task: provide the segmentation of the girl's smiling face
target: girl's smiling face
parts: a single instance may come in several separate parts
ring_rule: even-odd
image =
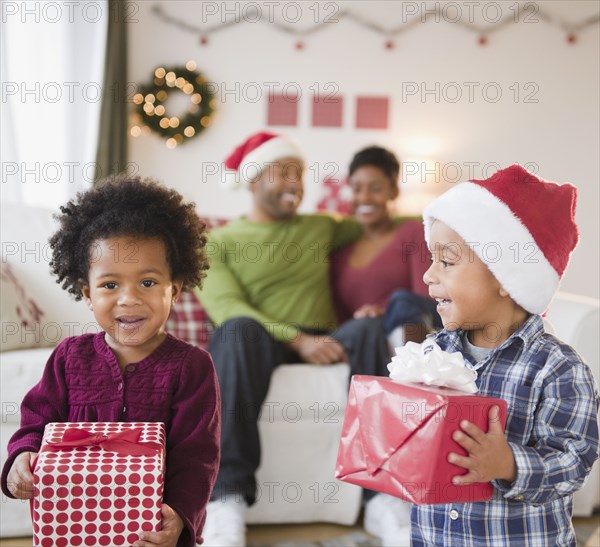
[[[182,283],[172,279],[164,243],[159,239],[137,239],[125,236],[97,240],[90,250],[90,265],[87,282],[82,282],[82,291],[85,301],[93,311],[95,318],[106,333],[105,339],[115,354],[122,367],[131,362],[137,362],[148,356],[165,338],[165,324],[170,312],[172,304],[181,291]]]

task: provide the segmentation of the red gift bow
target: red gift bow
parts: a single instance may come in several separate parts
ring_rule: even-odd
[[[107,435],[92,433],[82,429],[73,427],[66,430],[62,437],[62,441],[56,442],[48,441],[41,451],[58,451],[63,448],[68,448],[98,446],[106,451],[115,452],[120,455],[141,456],[148,456],[155,455],[163,449],[162,445],[154,442],[140,442],[139,439],[143,430],[134,428],[112,433]]]

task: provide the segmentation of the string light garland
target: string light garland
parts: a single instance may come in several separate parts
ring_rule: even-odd
[[[247,21],[266,23],[275,28],[296,38],[294,45],[296,50],[301,51],[305,48],[305,38],[336,22],[348,19],[384,37],[384,48],[390,50],[394,49],[394,43],[391,38],[402,34],[417,24],[443,20],[459,25],[477,34],[477,43],[482,46],[487,45],[490,35],[508,25],[520,22],[536,22],[540,20],[558,27],[565,33],[567,43],[572,44],[577,42],[576,36],[578,32],[589,26],[600,22],[600,14],[595,14],[575,24],[568,23],[545,11],[537,3],[529,2],[518,6],[511,14],[487,26],[476,25],[461,18],[449,20],[446,6],[436,3],[436,7],[427,11],[426,16],[418,15],[394,29],[387,29],[363,18],[349,10],[341,9],[319,23],[307,28],[299,28],[278,22],[270,18],[264,18],[257,7],[251,6],[244,10],[243,16],[214,25],[201,27],[167,14],[159,4],[154,5],[152,10],[163,22],[176,26],[182,30],[199,35],[199,44],[205,46],[209,44],[209,36],[222,30]]]
[[[216,103],[210,84],[202,74],[196,70],[196,63],[189,60],[184,67],[157,67],[154,72],[152,83],[140,86],[139,91],[133,97],[133,101],[136,106],[138,121],[141,125],[133,125],[130,131],[132,136],[138,136],[142,134],[145,127],[166,138],[166,146],[172,149],[194,137],[210,126],[214,115]],[[167,110],[165,103],[174,91],[189,96],[189,104],[186,113],[179,116],[171,115]]]

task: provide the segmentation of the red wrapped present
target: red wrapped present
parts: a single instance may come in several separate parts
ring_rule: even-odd
[[[450,389],[420,384],[400,384],[388,378],[357,375],[352,377],[336,468],[336,478],[370,489],[386,493],[417,504],[461,503],[471,501],[487,501],[492,497],[493,487],[489,482],[462,486],[451,484],[455,475],[465,474],[466,470],[446,460],[450,452],[466,455],[466,451],[452,439],[452,435],[459,427],[460,421],[466,418],[484,431],[488,430],[488,412],[493,405],[500,406],[500,419],[504,425],[506,417],[506,401]]]
[[[131,544],[138,539],[141,531],[160,531],[165,456],[165,431],[163,423],[142,423],[86,422],[82,423],[51,423],[46,426],[41,448],[34,467],[34,497],[32,501],[32,513],[34,532],[34,547],[118,546]]]

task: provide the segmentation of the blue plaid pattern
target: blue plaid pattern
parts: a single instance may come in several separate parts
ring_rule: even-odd
[[[599,453],[598,432],[598,389],[589,368],[572,348],[544,331],[541,316],[532,315],[519,330],[478,363],[468,354],[464,355],[467,365],[478,371],[478,385],[481,394],[504,399],[509,404],[505,434],[514,454],[517,467],[517,478],[512,484],[494,480],[494,497],[488,502],[423,506],[415,506],[412,511],[412,546],[419,546],[544,546],[575,546],[575,535],[571,522],[573,493],[581,487]],[[462,331],[450,332],[443,330],[432,337],[446,352],[462,351]]]

